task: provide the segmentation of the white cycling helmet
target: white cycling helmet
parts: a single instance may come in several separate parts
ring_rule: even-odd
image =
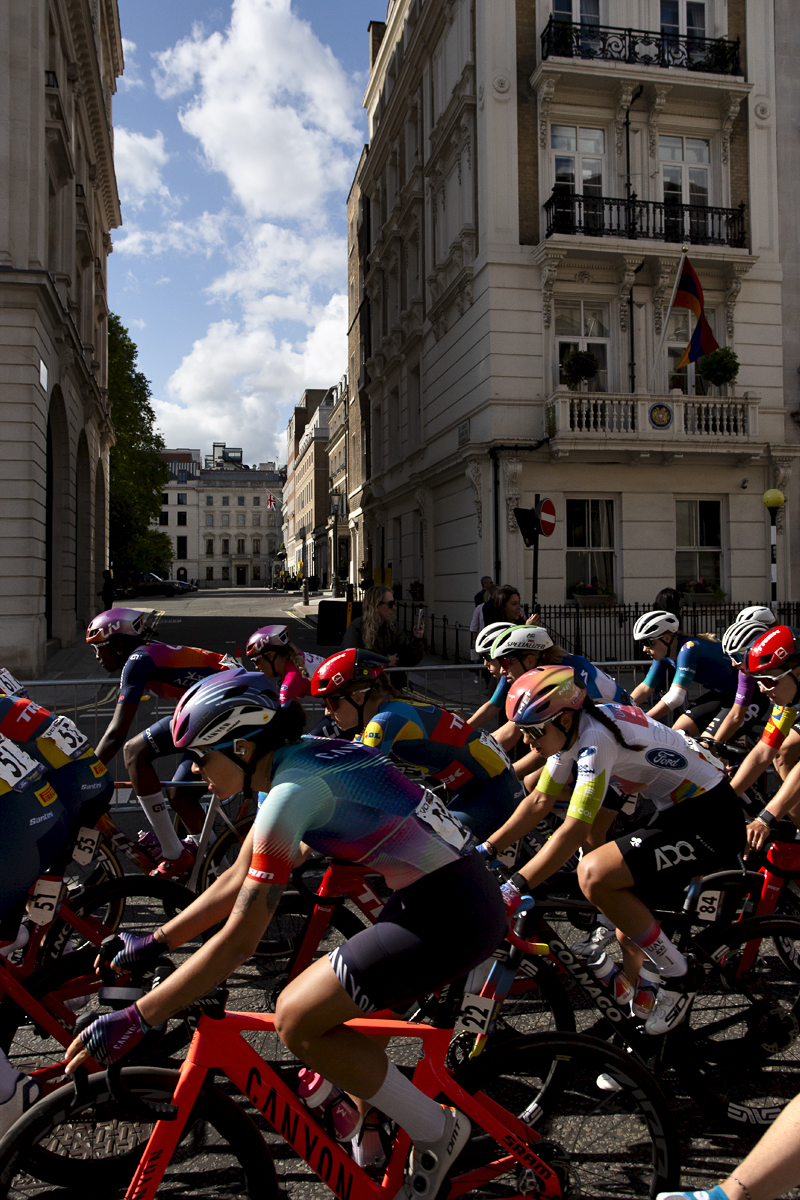
[[[672,634],[677,633],[680,624],[677,616],[664,610],[657,610],[645,614],[636,621],[633,631],[634,640],[639,641],[656,638],[666,633]]]
[[[758,638],[771,627],[761,621],[755,620],[743,622],[737,619],[733,624],[726,629],[722,639],[722,649],[725,654],[739,664],[745,660],[747,652],[754,642]]]
[[[755,605],[741,610],[737,615],[733,624],[740,624],[756,622],[762,624],[765,628],[769,628],[776,622],[776,618],[772,611],[768,607]]]
[[[474,647],[475,651],[483,658],[491,658],[490,651],[493,644],[499,634],[503,631],[513,628],[513,624],[509,622],[493,622],[482,629],[477,635]]]
[[[540,653],[554,645],[553,640],[545,629],[539,626],[520,625],[510,627],[499,633],[492,646],[489,656],[494,659],[512,655],[523,655],[531,653]]]

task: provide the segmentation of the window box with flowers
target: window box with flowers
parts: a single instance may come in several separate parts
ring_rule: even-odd
[[[681,593],[683,603],[713,604],[726,602],[727,596],[714,581],[699,578],[691,580],[684,584]]]
[[[617,599],[616,594],[602,585],[599,581],[596,579],[588,583],[580,582],[572,586],[570,593],[570,598],[576,600],[580,607],[600,607],[613,605]]]

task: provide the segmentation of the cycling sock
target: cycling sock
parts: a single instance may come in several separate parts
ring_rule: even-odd
[[[392,1062],[388,1062],[387,1074],[379,1090],[371,1097],[366,1098],[368,1103],[398,1123],[409,1135],[414,1142],[434,1142],[443,1135],[445,1128],[445,1112],[440,1104],[426,1096],[407,1079]]]
[[[183,847],[173,827],[168,808],[168,803],[162,791],[148,796],[139,796],[139,801],[160,842],[162,852],[167,859],[174,860],[179,858],[184,851]]]
[[[0,1050],[0,1104],[4,1103],[10,1099],[14,1094],[17,1082],[20,1077],[20,1072],[14,1067],[10,1063],[4,1053]]]
[[[631,940],[641,948],[649,959],[656,965],[660,974],[663,978],[677,977],[686,974],[688,969],[687,960],[674,944],[663,932],[658,922],[654,919],[650,926],[641,934],[631,937]]]

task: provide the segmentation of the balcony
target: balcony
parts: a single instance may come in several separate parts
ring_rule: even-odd
[[[541,56],[543,61],[552,56],[679,69],[702,73],[741,76],[739,38],[734,41],[723,38],[709,39],[696,36],[646,31],[556,20],[551,17],[541,36]]]
[[[692,396],[674,392],[667,395],[600,393],[576,393],[560,387],[546,404],[546,431],[556,449],[591,447],[627,440],[630,449],[645,453],[662,448],[673,453],[681,447],[675,443],[691,443],[692,450],[731,448],[750,446],[757,439],[760,397],[731,398]]]
[[[738,248],[746,248],[745,206],[743,202],[736,209],[641,200],[634,193],[630,199],[585,196],[556,190],[544,206],[547,219],[546,236],[573,234],[594,237],[613,237],[634,240],[646,239],[674,243],[687,242],[696,245],[717,245]]]

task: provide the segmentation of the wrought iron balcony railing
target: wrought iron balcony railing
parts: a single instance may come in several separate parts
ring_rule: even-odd
[[[546,237],[556,234],[581,234],[585,236],[659,240],[667,242],[687,242],[697,245],[722,245],[740,248],[746,246],[745,207],[743,202],[736,208],[726,208],[640,200],[633,194],[630,199],[586,196],[555,190],[544,206],[547,218]]]
[[[552,15],[541,36],[542,60],[553,56],[610,61],[667,68],[674,67],[697,72],[741,76],[739,39],[731,40],[723,38],[711,39],[695,36],[611,27],[553,19]]]

